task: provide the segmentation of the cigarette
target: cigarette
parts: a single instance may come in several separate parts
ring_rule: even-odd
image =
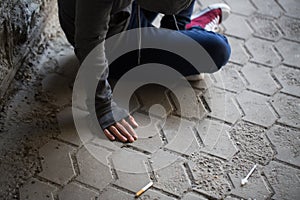
[[[153,185],[153,182],[152,181],[149,183],[136,193],[135,197],[138,197],[147,190]]]

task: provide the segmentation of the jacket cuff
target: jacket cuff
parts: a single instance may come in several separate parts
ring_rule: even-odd
[[[117,122],[118,122],[125,118],[128,118],[129,114],[126,110],[119,107],[113,102],[112,102],[109,110],[108,108],[105,112],[97,111],[97,115],[98,119],[100,125],[103,130],[116,123]]]

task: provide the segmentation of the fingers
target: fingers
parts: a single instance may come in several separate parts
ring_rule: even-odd
[[[104,133],[108,139],[110,139],[112,141],[116,140],[115,139],[115,137],[106,129],[104,129]]]
[[[118,122],[115,124],[116,127],[122,134],[124,136],[128,139],[129,142],[134,142],[135,139],[133,137],[127,130],[123,125]]]
[[[128,142],[126,141],[133,142],[138,138],[138,137],[136,133],[133,128],[134,127],[138,127],[138,125],[134,118],[131,116],[128,117],[128,122],[124,119],[123,119],[119,122],[118,122],[111,126],[106,129],[104,129],[104,133],[108,139],[112,140],[112,141],[116,139],[116,138],[123,142]]]
[[[138,127],[138,125],[134,118],[130,115],[128,118],[130,125],[134,127],[134,128]]]
[[[122,121],[121,119],[121,123],[131,135],[132,135],[135,140],[138,138],[138,137],[136,133],[130,124],[124,119]]]
[[[114,126],[110,126],[109,129],[110,132],[120,140],[120,141],[125,142],[127,141],[127,138],[120,133],[118,129]]]

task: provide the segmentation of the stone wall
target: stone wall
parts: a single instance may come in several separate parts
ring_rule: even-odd
[[[56,1],[52,0],[0,0],[0,98],[2,98],[17,70],[22,66],[22,63],[26,57],[32,46],[38,39],[42,29],[43,29],[43,25],[48,16],[51,11],[51,6]]]

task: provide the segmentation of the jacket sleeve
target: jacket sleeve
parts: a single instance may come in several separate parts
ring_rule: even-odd
[[[76,5],[75,30],[75,50],[76,54],[80,61],[82,63],[86,56],[99,44],[105,40],[108,31],[110,18],[110,14],[112,9],[113,4],[113,0],[77,0]],[[104,73],[100,77],[97,88],[95,98],[95,107],[97,116],[101,127],[104,129],[118,121],[128,116],[128,113],[124,110],[120,108],[113,102],[112,97],[112,93],[111,88],[107,80],[108,76],[108,69],[107,62],[105,58],[105,54],[103,53],[104,57],[103,59],[99,59],[99,63],[95,65],[106,69]],[[102,51],[104,52],[104,46]]]

